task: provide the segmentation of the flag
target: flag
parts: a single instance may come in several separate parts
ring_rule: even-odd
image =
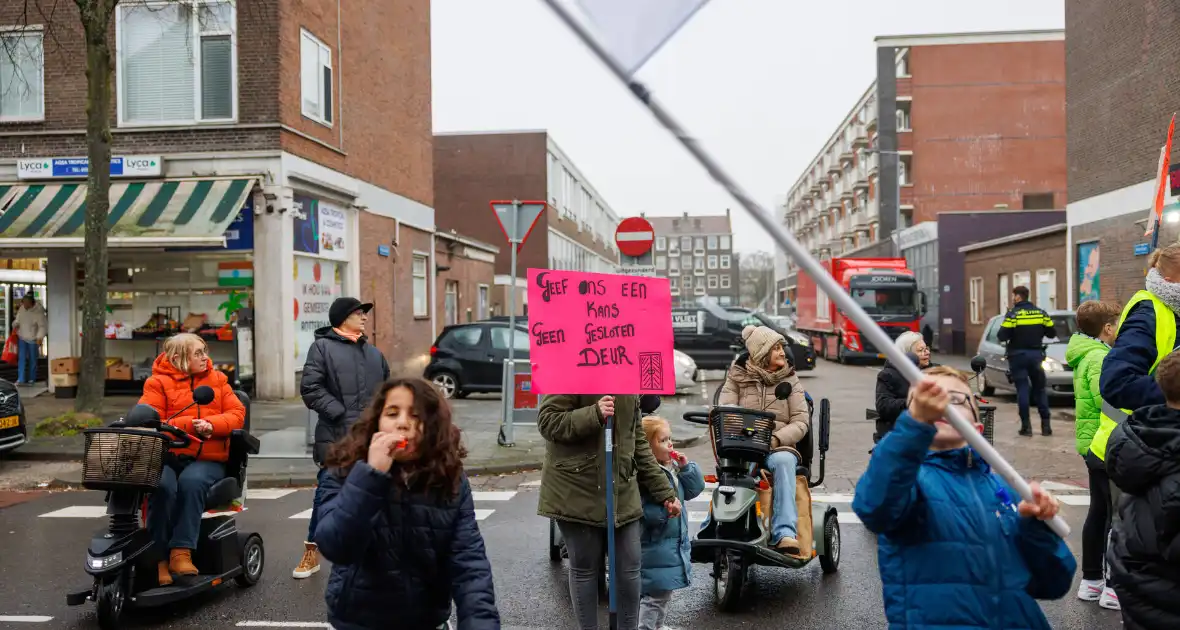
[[[599,42],[619,64],[628,76],[634,75],[654,53],[696,13],[709,0],[576,0],[579,6],[597,33]]]
[[[1169,177],[1170,155],[1174,136],[1176,115],[1174,113],[1169,126],[1166,142],[1161,152],[1157,174],[1157,182],[1153,202],[1152,211],[1149,217],[1148,227],[1144,236],[1149,237],[1153,236],[1162,217],[1163,209],[1169,192]]]
[[[218,262],[218,286],[243,287],[249,287],[253,285],[253,271],[252,262],[248,261]]]

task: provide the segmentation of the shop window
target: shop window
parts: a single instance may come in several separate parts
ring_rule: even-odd
[[[233,3],[219,0],[197,0],[195,13],[191,3],[175,3],[146,6],[138,3],[119,5],[117,28],[117,98],[120,124],[190,124],[195,122],[228,121],[236,118],[237,91],[236,78],[236,15]]]
[[[980,277],[970,278],[969,308],[970,312],[970,320],[972,324],[978,324],[982,323],[983,282],[983,278]]]
[[[1057,286],[1055,269],[1042,269],[1036,271],[1036,305],[1045,310],[1056,310],[1057,306],[1057,297],[1056,290]]]
[[[8,122],[23,121],[38,121],[44,119],[43,33],[27,28],[9,33],[0,33],[0,121]]]
[[[333,73],[331,49],[309,32],[304,29],[301,33],[301,72],[302,112],[304,116],[321,123],[330,126],[332,122],[332,91]]]
[[[428,281],[427,277],[428,257],[424,255],[413,255],[412,266],[413,313],[415,317],[427,317],[429,314],[428,301]]]
[[[1022,208],[1025,210],[1050,210],[1054,209],[1054,197],[1053,193],[1026,193],[1022,195]]]

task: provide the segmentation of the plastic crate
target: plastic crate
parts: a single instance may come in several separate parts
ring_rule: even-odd
[[[102,428],[84,430],[85,444],[83,466],[82,484],[86,489],[108,491],[128,490],[149,492],[158,487],[167,450],[167,437],[155,430]]]

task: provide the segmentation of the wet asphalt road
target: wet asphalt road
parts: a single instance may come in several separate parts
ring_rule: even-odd
[[[694,564],[694,585],[677,594],[667,624],[685,630],[709,628],[884,628],[875,539],[848,513],[853,483],[865,464],[873,425],[864,421],[863,409],[872,404],[873,369],[825,364],[805,376],[804,385],[817,397],[826,396],[833,400],[833,430],[827,482],[814,493],[833,502],[841,512],[842,556],[839,573],[824,577],[816,563],[797,571],[756,568],[745,593],[745,608],[737,614],[718,614],[713,606],[710,567]],[[90,534],[103,526],[100,493],[68,492],[50,494],[0,509],[0,627],[96,628],[93,606],[65,607],[64,593],[88,584],[81,568]],[[240,519],[240,530],[260,532],[266,542],[267,564],[261,584],[247,590],[230,584],[201,599],[163,611],[145,611],[130,616],[128,628],[326,627],[323,600],[328,567],[308,580],[293,580],[289,574],[298,561],[306,533],[311,491],[255,491]],[[548,523],[535,515],[537,474],[478,480],[477,510],[495,575],[498,602],[506,630],[548,630],[572,627],[565,565],[548,562]],[[1055,437],[1017,440],[1005,433],[996,444],[1022,472],[1035,479],[1051,478],[1066,482],[1085,475],[1070,448],[1069,427],[1060,426]],[[1075,599],[1072,594],[1065,599],[1042,604],[1054,628],[1075,629],[1119,628],[1119,615]],[[1064,486],[1054,489],[1069,498],[1062,513],[1074,529],[1068,543],[1078,553],[1086,502],[1083,488]],[[1001,417],[1008,419],[999,431],[1015,432],[1013,405],[1001,399]],[[698,462],[710,456],[707,443],[686,450]],[[702,518],[706,503],[689,504],[690,518]]]

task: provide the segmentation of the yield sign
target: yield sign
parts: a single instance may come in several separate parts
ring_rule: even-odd
[[[620,252],[628,256],[635,257],[643,256],[651,250],[654,239],[654,228],[644,217],[631,217],[621,221],[616,230],[615,239]]]
[[[537,221],[548,205],[543,201],[490,201],[491,208],[495,213],[503,232],[510,243],[516,243],[518,252],[530,234]]]

